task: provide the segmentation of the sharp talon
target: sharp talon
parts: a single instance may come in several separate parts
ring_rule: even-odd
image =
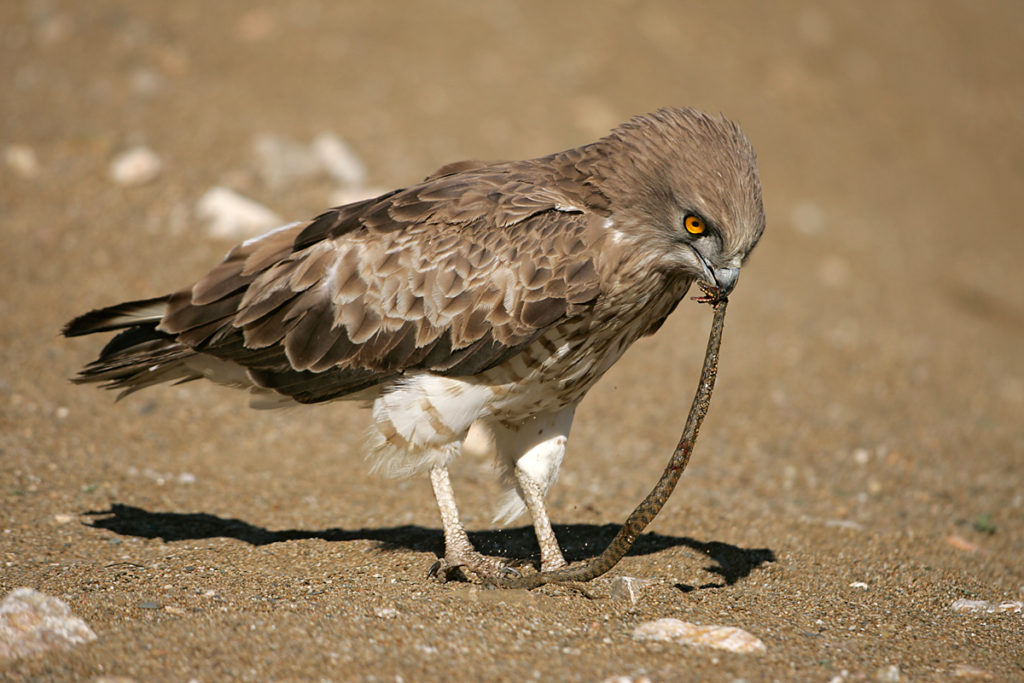
[[[460,563],[454,563],[450,562],[445,558],[439,558],[430,568],[427,574],[428,578],[434,578],[441,583],[446,583],[454,578],[459,570],[462,566]]]
[[[499,573],[505,577],[516,578],[522,578],[522,573],[518,571],[518,570],[511,566],[506,566],[501,569]]]
[[[697,296],[691,297],[691,299],[700,303],[716,304],[725,299],[720,288],[709,285],[701,281],[700,280],[697,284],[704,294],[701,296]]]

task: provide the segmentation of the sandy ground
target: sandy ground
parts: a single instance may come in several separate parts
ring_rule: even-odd
[[[956,613],[954,600],[1024,600],[1024,282],[1019,263],[1024,253],[1024,6],[1017,2],[729,3],[491,3],[175,2],[12,0],[0,4],[0,236],[0,510],[0,594],[25,585],[63,599],[99,636],[90,644],[0,664],[4,680],[92,680],[109,675],[148,680],[605,680],[877,680],[1024,679],[1024,614]],[[355,148],[376,187],[400,186],[459,158],[525,158],[588,142],[628,116],[668,104],[698,106],[740,120],[759,151],[770,225],[732,298],[718,388],[692,464],[663,513],[612,575],[651,579],[633,602],[598,581],[590,598],[565,589],[501,592],[426,578],[443,539],[426,480],[388,481],[368,475],[360,451],[367,415],[345,404],[280,412],[251,412],[240,394],[197,384],[148,391],[115,404],[112,395],[66,382],[102,342],[58,338],[61,324],[91,307],[174,290],[215,263],[231,242],[209,236],[193,209],[207,188],[225,184],[292,220],[310,217],[329,204],[337,185],[323,176],[276,184],[261,176],[252,141],[267,134],[302,143],[332,130]],[[637,344],[582,404],[551,510],[570,560],[594,555],[658,477],[680,431],[702,357],[710,311],[683,304],[657,336]],[[516,557],[537,552],[525,519],[502,531],[489,524],[497,488],[489,461],[467,457],[454,468],[455,487],[474,540],[488,552]],[[632,639],[637,624],[665,617],[743,628],[766,643],[764,654],[740,654]],[[164,161],[159,179],[139,187],[120,187],[107,176],[114,155],[142,143]]]

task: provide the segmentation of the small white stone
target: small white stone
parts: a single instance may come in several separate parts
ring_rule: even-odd
[[[826,526],[832,527],[843,528],[853,530],[860,530],[865,529],[863,525],[853,520],[835,519],[829,519],[824,522]]]
[[[142,185],[154,181],[159,175],[162,169],[162,163],[159,157],[153,150],[143,146],[137,146],[117,155],[111,163],[109,174],[111,180],[116,184],[127,187]]]
[[[748,632],[738,628],[718,625],[699,625],[673,618],[666,618],[641,624],[634,629],[632,637],[636,640],[670,641],[696,646],[709,647],[739,653],[765,652],[766,648],[763,642]]]
[[[852,456],[855,462],[860,465],[866,465],[870,460],[870,452],[866,449],[862,448],[854,449]]]
[[[146,67],[140,67],[132,71],[129,77],[129,83],[133,91],[141,95],[151,95],[156,93],[162,89],[165,81],[163,76],[156,70]]]
[[[36,155],[34,149],[26,145],[15,144],[7,146],[4,150],[3,158],[5,165],[17,175],[25,179],[32,179],[39,175],[40,166]]]
[[[55,411],[55,415],[56,419],[62,421],[66,419],[70,414],[70,410],[65,406],[59,406]]]
[[[194,474],[187,472],[183,472],[178,475],[177,479],[178,483],[183,484],[192,484],[196,482],[196,477]]]
[[[611,596],[615,599],[628,599],[631,604],[635,604],[639,600],[644,589],[653,583],[653,581],[624,576],[619,576],[610,580]]]
[[[866,582],[860,581],[856,581],[849,584],[849,587],[864,590],[868,590],[869,586]]]
[[[876,673],[876,680],[882,683],[899,683],[903,680],[900,669],[897,665],[889,665],[880,669]]]
[[[344,185],[358,187],[364,185],[366,178],[366,169],[363,163],[349,146],[340,137],[330,132],[323,132],[314,139],[311,146],[314,154],[324,169],[336,180]]]
[[[375,615],[379,618],[385,619],[389,619],[396,618],[399,614],[398,610],[392,607],[379,607],[374,610]]]
[[[275,189],[283,187],[297,180],[313,176],[321,172],[321,164],[316,154],[308,147],[282,138],[272,134],[266,133],[256,137],[253,142],[253,149],[259,165],[259,173],[268,186]]]
[[[77,515],[63,513],[59,513],[54,515],[54,521],[60,524],[66,524],[75,521]]]
[[[1024,612],[1024,602],[1018,601],[1007,601],[997,602],[981,600],[958,599],[952,603],[950,608],[955,612],[974,613],[986,613],[990,614],[1003,613],[1014,613],[1018,614]]]
[[[953,670],[953,676],[957,678],[967,678],[983,680],[995,680],[995,675],[989,671],[965,664],[957,664]]]
[[[10,592],[0,604],[0,661],[16,658],[53,649],[69,649],[75,645],[95,640],[97,636],[84,621],[72,614],[68,606],[63,601],[30,588],[19,588]]]
[[[227,188],[218,186],[212,188],[204,194],[197,204],[197,214],[207,222],[207,233],[212,237],[220,239],[237,239],[255,236],[263,233],[274,227],[283,223],[280,217],[268,208]]]

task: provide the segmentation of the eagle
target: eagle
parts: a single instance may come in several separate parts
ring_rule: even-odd
[[[765,219],[756,156],[749,140],[734,122],[687,108],[665,108],[627,121],[596,142],[535,159],[497,162],[465,161],[444,166],[421,182],[368,199],[330,209],[309,222],[290,224],[238,244],[204,278],[173,293],[97,309],[71,320],[62,331],[67,336],[117,332],[75,379],[129,393],[158,384],[203,379],[249,391],[256,406],[355,401],[370,409],[373,419],[364,444],[375,468],[393,477],[428,472],[443,524],[444,554],[431,571],[443,579],[465,570],[485,579],[513,572],[506,563],[475,551],[460,519],[448,471],[473,426],[490,436],[504,491],[496,519],[509,520],[528,510],[538,539],[542,572],[566,566],[543,500],[559,474],[577,404],[634,341],[659,329],[696,280],[726,296],[736,284],[740,268],[763,234]]]

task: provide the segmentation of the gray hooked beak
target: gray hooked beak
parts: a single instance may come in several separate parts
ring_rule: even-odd
[[[698,259],[703,267],[704,273],[702,278],[706,284],[718,289],[722,297],[728,296],[734,288],[739,276],[740,267],[740,262],[739,258],[734,258],[727,267],[714,268],[708,261],[699,251],[695,249]]]
[[[723,296],[728,296],[735,286],[739,276],[739,268],[733,267],[727,267],[712,270],[714,279]]]

